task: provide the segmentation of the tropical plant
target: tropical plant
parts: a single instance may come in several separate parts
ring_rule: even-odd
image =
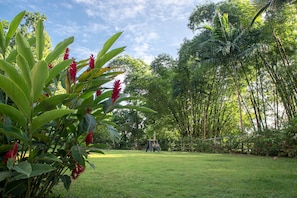
[[[116,75],[124,73],[113,67],[105,66],[108,62],[123,51],[125,46],[109,50],[123,32],[116,33],[107,40],[97,55],[80,61],[69,59],[70,51],[68,47],[75,39],[70,37],[61,42],[49,53],[45,53],[45,40],[44,27],[42,21],[38,21],[33,38],[28,40],[17,31],[20,23],[26,12],[20,12],[11,22],[8,30],[4,31],[2,23],[0,21],[0,52],[3,56],[0,60],[0,140],[1,144],[0,149],[1,160],[0,165],[0,191],[1,197],[46,197],[58,182],[62,181],[66,190],[70,188],[71,181],[79,176],[85,170],[87,162],[91,167],[95,166],[87,160],[89,152],[102,152],[92,145],[93,133],[105,126],[115,137],[117,134],[114,125],[111,121],[112,111],[117,108],[126,108],[121,102],[130,99],[120,93],[120,81],[115,79]],[[11,51],[7,50],[13,36],[17,47]],[[128,109],[137,109],[138,107],[129,104]]]

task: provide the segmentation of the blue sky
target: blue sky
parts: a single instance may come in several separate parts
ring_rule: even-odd
[[[24,10],[32,12],[39,12],[48,18],[44,24],[46,30],[51,38],[53,46],[68,37],[74,36],[75,40],[70,47],[70,57],[74,57],[80,60],[88,57],[92,54],[96,55],[106,40],[116,32],[123,31],[123,33],[115,45],[115,47],[126,46],[126,51],[122,54],[127,54],[135,58],[140,58],[149,63],[159,54],[166,53],[176,58],[178,50],[184,38],[193,38],[193,32],[187,28],[188,19],[195,6],[202,3],[211,2],[204,0],[12,0],[0,0],[0,20],[4,19],[9,21],[18,13]]]

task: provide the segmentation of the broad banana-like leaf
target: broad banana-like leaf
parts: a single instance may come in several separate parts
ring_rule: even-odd
[[[44,34],[44,27],[42,21],[40,21],[42,20],[38,21],[36,28],[36,56],[38,60],[41,60],[43,57],[43,52],[45,43]]]
[[[32,52],[30,46],[29,42],[19,33],[17,33],[16,36],[17,51],[19,54],[19,55],[23,56],[24,60],[25,58],[30,68],[31,69],[35,63],[34,57]]]
[[[68,175],[60,175],[60,178],[63,183],[64,187],[67,191],[70,189],[71,181],[71,177]]]
[[[78,162],[81,166],[85,167],[85,160],[83,159],[87,158],[87,154],[85,150],[85,149],[78,145],[74,145],[73,147],[72,145],[71,152],[71,153],[76,162]]]
[[[107,125],[107,128],[110,133],[110,135],[112,139],[114,142],[118,142],[120,138],[120,135],[116,128],[111,125]]]
[[[38,104],[38,105],[34,107],[33,112],[33,116],[39,113],[39,112],[43,112],[52,110],[57,108],[57,105],[62,104],[66,98],[67,99],[69,96],[69,94],[58,94],[60,95],[55,95],[45,99]]]
[[[29,162],[25,162],[26,164],[22,165],[22,168],[19,167],[17,168],[19,173],[22,171],[22,173],[17,175],[13,177],[12,177],[10,181],[12,181],[29,178],[29,177],[33,177],[47,173],[55,170],[56,169],[48,164],[30,164]],[[28,177],[28,175],[29,171],[30,173]],[[24,162],[20,162],[20,163],[24,163]]]
[[[47,79],[46,80],[45,84],[47,84],[54,78],[59,74],[67,67],[69,66],[72,61],[71,59],[67,60],[66,60],[59,63],[49,70],[49,74]]]
[[[102,57],[103,57],[110,48],[119,37],[122,33],[123,32],[119,32],[117,33],[112,36],[105,42],[103,47],[97,55],[95,62],[95,67],[98,68],[102,66],[102,64],[100,64],[101,58]]]
[[[48,111],[38,116],[34,117],[31,126],[31,130],[33,133],[35,132],[41,127],[48,122],[54,120],[63,116],[74,112],[74,110],[62,109],[56,109],[54,110]]]
[[[13,81],[9,78],[3,75],[0,75],[0,87],[15,104],[18,108],[24,115],[26,118],[30,118],[31,112],[31,108],[30,101],[26,98],[28,98],[20,87]]]
[[[21,12],[15,16],[11,22],[10,23],[9,28],[6,35],[6,40],[5,45],[8,46],[11,38],[12,38],[16,31],[24,16],[26,12],[27,11],[23,11]]]
[[[26,161],[23,161],[21,162],[11,168],[19,173],[26,175],[27,178],[29,178],[31,174],[32,170],[32,167],[30,163]]]
[[[24,116],[24,114],[14,107],[10,105],[5,105],[7,104],[0,103],[0,114],[3,114],[8,116],[13,120],[19,124],[24,127],[26,127],[27,122]]]
[[[100,68],[110,60],[116,56],[124,51],[125,47],[119,47],[121,48],[117,48],[112,50],[105,54],[100,57],[97,64],[96,63],[96,68]]]
[[[52,63],[54,60],[58,58],[61,54],[65,52],[65,50],[69,44],[70,45],[74,40],[74,37],[70,37],[61,42],[57,44],[53,51],[50,53],[48,55],[45,60],[48,64]]]
[[[43,164],[37,163],[35,164],[31,164],[32,166],[32,171],[30,177],[33,177],[47,173],[55,170],[56,169],[48,164]]]
[[[24,79],[13,65],[4,60],[0,60],[0,70],[3,70],[8,77],[13,81],[22,89],[28,100],[29,100],[30,90],[30,86],[27,82],[26,79]]]
[[[29,87],[31,88],[31,83],[30,68],[27,62],[22,56],[18,55],[17,54],[16,61],[17,65],[20,69],[20,74],[24,80],[25,80]]]
[[[80,121],[79,125],[78,134],[80,135],[85,132],[87,133],[94,130],[94,129],[97,124],[96,120],[94,116],[90,114],[85,114],[84,118]]]
[[[37,100],[40,96],[42,93],[43,89],[45,85],[45,82],[48,76],[48,66],[46,62],[44,61],[38,61],[33,67],[30,74],[31,76],[32,85],[31,90],[31,95],[33,102],[37,101]]]
[[[5,39],[3,26],[1,20],[0,22],[0,53],[3,54],[7,51],[6,50]]]
[[[25,133],[19,129],[14,127],[10,127],[4,126],[2,129],[0,126],[0,133],[4,134],[5,135],[19,140],[23,143],[25,144],[29,144],[30,139],[29,138],[26,133]]]
[[[14,62],[16,58],[16,57],[18,54],[16,49],[15,49],[11,51],[6,59],[6,61],[10,62]]]

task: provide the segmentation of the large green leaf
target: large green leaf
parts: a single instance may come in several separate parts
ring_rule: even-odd
[[[0,104],[0,114],[3,114],[8,116],[13,120],[19,124],[24,127],[26,127],[27,122],[25,118],[23,113],[16,109],[15,107],[1,103]]]
[[[62,163],[62,160],[61,160],[56,156],[53,154],[47,153],[45,153],[35,158],[36,160],[41,161],[46,161],[53,162],[53,161],[57,162]]]
[[[71,183],[71,179],[69,175],[62,175],[60,176],[62,183],[63,181],[64,188],[68,191],[70,188]]]
[[[26,161],[23,161],[12,167],[12,169],[27,176],[27,178],[29,178],[31,174],[32,170],[31,164],[30,163]]]
[[[67,67],[68,67],[73,60],[70,59],[68,60],[63,61],[56,65],[52,68],[49,70],[49,74],[48,78],[47,78],[45,83],[47,84],[54,78],[59,74]]]
[[[16,31],[24,16],[26,12],[24,11],[21,12],[15,16],[11,22],[10,23],[9,28],[6,35],[6,40],[5,45],[8,46],[11,38],[12,38]]]
[[[69,45],[74,41],[74,37],[70,37],[61,42],[57,44],[54,50],[49,54],[48,55],[45,60],[48,64],[49,64],[59,57],[62,53],[64,53],[67,46]]]
[[[26,118],[30,118],[31,112],[30,102],[27,98],[27,97],[21,88],[13,81],[9,78],[3,75],[0,75],[0,87],[15,104],[25,116]]]
[[[4,60],[0,60],[0,69],[4,71],[8,75],[11,80],[15,82],[23,91],[29,101],[30,91],[30,86],[27,82],[26,79],[24,79],[13,65]]]
[[[94,130],[95,127],[97,123],[96,120],[93,115],[89,114],[85,114],[84,118],[80,121],[79,126],[79,131],[78,129],[79,135],[83,133],[83,132],[87,133]]]
[[[99,58],[97,62],[99,62],[96,65],[97,68],[100,68],[110,60],[116,56],[124,51],[125,47],[119,47],[121,48],[117,48],[110,51]]]
[[[42,21],[40,21],[42,20],[38,21],[36,28],[36,56],[38,60],[41,60],[43,57],[43,52],[45,43],[44,34],[44,27]]]
[[[13,177],[12,177],[10,181],[20,180],[21,179],[26,179],[26,178],[38,176],[55,170],[56,169],[48,164],[31,164],[27,162],[26,163],[30,164],[31,170],[29,177],[27,174],[19,174]]]
[[[55,95],[45,99],[41,101],[38,105],[34,107],[33,114],[33,116],[39,113],[39,112],[43,112],[51,110],[56,109],[57,105],[62,104],[64,100],[68,98],[71,95],[67,94],[61,94],[59,95]]]
[[[85,150],[85,149],[78,145],[74,145],[73,147],[72,145],[71,151],[72,155],[76,162],[78,162],[81,166],[85,167],[85,160],[83,159],[87,158],[87,154]]]
[[[48,164],[41,164],[35,163],[37,164],[32,164],[32,172],[30,176],[32,177],[44,174],[55,170],[56,169]]]
[[[29,138],[26,133],[25,133],[18,128],[13,127],[9,126],[0,126],[0,133],[4,134],[5,135],[19,140],[26,144],[30,143],[29,142]]]
[[[7,58],[6,57],[6,61],[10,62],[14,62],[16,57],[18,54],[16,49],[15,49],[11,51],[10,52]]]
[[[116,128],[110,125],[107,125],[107,128],[110,133],[110,135],[113,141],[117,142],[118,140],[119,142],[120,136],[120,135]]]
[[[33,102],[37,101],[37,100],[40,96],[42,93],[45,83],[46,80],[48,76],[48,66],[46,62],[44,61],[38,61],[33,67],[31,71],[31,80],[32,84],[31,91],[31,96],[33,100]]]
[[[3,54],[7,51],[6,50],[5,39],[3,26],[1,20],[0,22],[0,53]]]
[[[119,37],[122,33],[123,32],[119,32],[117,33],[112,36],[105,42],[103,47],[97,55],[95,62],[95,67],[99,68],[101,64],[100,63],[101,57],[106,54],[106,53],[114,43]]]
[[[1,171],[0,174],[0,182],[4,180],[10,176],[10,172],[6,171]]]
[[[28,41],[19,33],[16,34],[16,39],[17,49],[18,53],[25,58],[30,68],[32,68],[35,62],[34,57],[32,52]]]
[[[54,110],[48,111],[34,118],[33,119],[31,127],[32,132],[34,132],[40,127],[41,127],[48,122],[54,120],[63,116],[74,112],[73,110],[61,109],[56,109]]]
[[[16,61],[16,62],[21,71],[20,74],[22,77],[30,87],[31,89],[31,83],[30,68],[27,62],[22,56],[18,55],[17,54]],[[28,98],[30,95],[29,93]]]

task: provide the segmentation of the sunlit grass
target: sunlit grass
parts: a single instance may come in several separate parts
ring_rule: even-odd
[[[127,197],[194,197],[283,197],[297,197],[297,160],[282,158],[273,161],[273,158],[241,155],[188,153],[174,152],[146,153],[143,151],[105,151],[105,155],[97,154],[90,155],[90,161],[95,164],[96,169],[88,168],[77,180],[73,181],[70,191],[66,192],[63,188],[62,184],[55,189],[55,195],[59,194],[63,197]]]

